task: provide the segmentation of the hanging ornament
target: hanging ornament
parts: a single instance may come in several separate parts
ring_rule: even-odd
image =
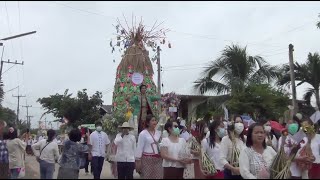
[[[117,43],[118,48],[119,46],[120,48],[121,43],[119,40]]]
[[[168,46],[170,49],[171,47],[171,43],[169,41]]]
[[[115,63],[115,59],[113,59],[114,64]]]
[[[123,28],[121,31],[121,35],[125,34],[125,30]]]
[[[130,66],[128,66],[129,73],[132,73],[134,71],[132,70],[133,68],[131,64]]]
[[[117,40],[121,40],[121,36],[117,36]]]
[[[110,41],[110,47],[114,46],[112,44],[112,38]]]
[[[116,50],[114,49],[116,48],[112,47],[112,53]]]
[[[165,44],[166,40],[165,42],[165,39],[163,39],[162,44]]]

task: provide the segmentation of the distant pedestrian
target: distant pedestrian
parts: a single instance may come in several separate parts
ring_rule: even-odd
[[[79,129],[74,129],[69,132],[68,137],[69,135],[69,139],[65,141],[63,150],[59,163],[60,166],[57,179],[78,179],[79,177],[79,173],[81,158],[84,157],[84,153],[88,151],[89,147],[85,145],[79,143],[81,139],[81,133]],[[88,144],[90,144],[89,132],[86,135],[88,139]]]
[[[90,143],[88,143],[90,148],[89,155],[89,159],[93,159],[91,161],[92,166],[94,167],[93,169],[94,179],[100,179],[101,172],[103,168],[104,159],[106,155],[106,149],[108,149],[107,147],[110,143],[110,141],[107,134],[106,133],[102,131],[102,123],[100,122],[96,122],[95,124],[96,130],[92,133],[90,135]]]
[[[11,177],[11,179],[17,179],[19,175],[19,174],[25,167],[24,160],[24,156],[26,148],[26,143],[19,139],[17,135],[17,131],[12,127],[10,127],[9,130],[8,136],[7,147],[9,154],[9,166]]]
[[[58,160],[59,156],[59,151],[57,143],[53,141],[55,137],[55,133],[56,134],[54,130],[51,129],[47,131],[48,140],[43,139],[35,144],[32,145],[32,149],[36,157],[40,164],[40,179],[53,179],[53,174],[55,170],[55,164]]]
[[[130,126],[128,122],[124,122],[122,126],[120,127],[121,131],[116,137],[114,141],[114,142],[117,147],[116,158],[118,175],[118,179],[133,179],[133,174],[135,167],[135,158],[136,140],[135,136],[128,132],[134,128]]]

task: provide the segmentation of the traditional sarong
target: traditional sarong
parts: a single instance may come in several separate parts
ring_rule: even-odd
[[[141,160],[141,178],[144,179],[163,179],[163,175],[162,158],[159,156],[161,155],[142,155]]]
[[[309,171],[309,179],[320,179],[320,164],[313,163],[311,169]]]
[[[222,171],[218,170],[217,174],[216,174],[213,176],[206,176],[206,179],[224,179],[224,171]]]
[[[205,177],[202,172],[200,167],[200,163],[199,159],[193,159],[194,165],[194,171],[195,179],[205,179]]]
[[[184,168],[167,167],[166,167],[164,167],[163,170],[163,179],[183,179],[183,176]]]

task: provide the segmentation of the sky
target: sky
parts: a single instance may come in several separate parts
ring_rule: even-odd
[[[116,70],[121,58],[121,54],[117,52],[112,54],[109,44],[110,39],[116,39],[114,25],[118,17],[122,21],[124,16],[131,22],[132,13],[138,19],[142,17],[146,26],[151,27],[155,21],[164,22],[160,27],[170,29],[166,39],[172,44],[172,48],[162,47],[161,57],[163,92],[175,92],[179,94],[195,94],[192,89],[193,83],[199,76],[205,65],[209,62],[219,57],[223,48],[228,45],[237,44],[247,48],[249,55],[259,55],[266,59],[271,65],[280,65],[288,62],[288,46],[291,42],[294,46],[294,60],[300,63],[305,61],[309,52],[319,52],[320,38],[320,29],[316,28],[320,6],[320,2],[208,2],[131,2],[59,1],[46,2],[2,1],[0,5],[0,39],[17,34],[33,31],[38,31],[35,34],[4,42],[5,46],[2,60],[24,61],[24,65],[18,65],[4,64],[2,79],[3,77],[5,95],[3,105],[16,111],[17,107],[17,99],[11,96],[20,94],[27,96],[20,99],[20,105],[33,105],[29,110],[29,115],[32,115],[32,127],[36,127],[41,116],[44,112],[40,104],[36,102],[38,98],[45,97],[58,93],[62,93],[67,89],[74,94],[79,90],[86,88],[90,95],[97,91],[102,91],[104,104],[111,104]],[[300,100],[308,85],[304,85],[297,88],[297,95]],[[25,119],[26,113],[26,108],[21,107],[19,116]],[[52,115],[46,115],[47,121],[51,121],[55,119]],[[153,66],[156,74],[156,66],[154,62]],[[155,73],[154,80],[157,81]],[[151,50],[150,55],[154,55]]]

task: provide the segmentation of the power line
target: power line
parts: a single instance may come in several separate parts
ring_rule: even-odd
[[[100,13],[88,11],[86,10],[75,8],[71,6],[68,5],[55,2],[49,2],[52,3],[62,6],[72,9],[78,11],[84,12],[90,14],[101,16],[110,18],[115,19],[117,19],[111,16],[108,16]]]
[[[20,7],[20,3],[18,0],[18,5],[19,19],[19,30],[21,33],[21,14]],[[19,39],[20,46],[20,50],[21,60],[23,60],[23,47],[22,49],[23,45],[22,47],[22,41],[23,40]]]
[[[15,66],[17,65],[15,64],[13,65],[2,73],[1,75],[5,74],[5,73]]]
[[[9,17],[7,6],[6,1],[4,1],[6,13],[7,18],[7,22],[9,33],[11,34],[10,22]],[[12,41],[11,43],[12,50],[11,55],[14,51],[14,49]]]

